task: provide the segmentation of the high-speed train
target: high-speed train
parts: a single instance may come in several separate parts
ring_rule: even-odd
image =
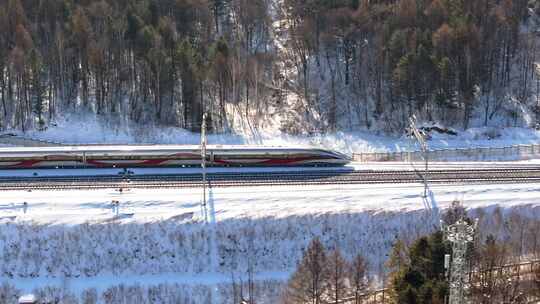
[[[12,147],[0,148],[0,169],[57,168],[116,168],[139,167],[167,167],[200,166],[202,159],[201,146],[173,145],[114,145],[108,146],[96,145],[94,146],[66,146],[44,147]],[[349,157],[343,154],[329,150],[304,148],[243,146],[207,145],[205,159],[206,166],[342,166],[352,161]]]

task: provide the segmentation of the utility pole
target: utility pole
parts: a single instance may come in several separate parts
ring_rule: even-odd
[[[452,252],[451,263],[449,254],[445,256],[445,265],[447,277],[449,281],[449,295],[448,304],[466,304],[470,303],[468,298],[470,286],[468,274],[467,252],[468,244],[473,241],[475,232],[477,227],[477,220],[473,225],[469,225],[464,219],[460,219],[455,223],[444,228],[445,239],[452,243]]]
[[[409,127],[417,141],[419,142],[421,150],[425,163],[425,171],[423,176],[424,188],[424,192],[423,197],[427,199],[428,185],[427,179],[428,171],[428,152],[429,154],[427,143],[424,136],[416,126],[417,120],[414,114],[413,116],[409,118]]]
[[[205,220],[207,220],[206,203],[206,181],[207,183],[206,174],[206,146],[207,142],[206,131],[206,119],[207,115],[205,112],[203,115],[201,129],[201,166],[202,170],[203,188],[203,200],[202,204],[205,215]]]
[[[537,81],[536,95],[536,107],[535,112],[536,124],[536,128],[540,127],[540,65],[539,63],[535,63],[535,69]]]

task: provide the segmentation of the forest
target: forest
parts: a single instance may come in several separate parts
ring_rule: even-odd
[[[277,113],[286,117],[280,128],[291,133],[361,129],[401,130],[413,113],[424,121],[433,121],[465,129],[470,127],[474,117],[481,125],[489,125],[499,115],[513,118],[516,123],[525,112],[540,114],[538,103],[539,79],[537,66],[539,1],[530,0],[163,0],[1,0],[0,21],[0,129],[45,129],[64,113],[86,112],[112,119],[127,119],[136,123],[176,126],[196,131],[200,128],[203,112],[209,113],[209,125],[216,131],[229,131],[232,117],[238,117],[256,125],[270,115]]]

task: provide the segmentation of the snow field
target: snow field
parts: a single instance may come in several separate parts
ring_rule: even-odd
[[[194,225],[199,224],[204,218],[201,211],[202,188],[185,188],[183,189],[131,189],[120,193],[114,189],[97,190],[35,191],[5,191],[0,194],[0,223],[12,224],[63,225],[134,224],[149,224],[159,222],[174,221],[178,224]],[[361,185],[287,186],[207,188],[209,219],[213,218],[218,226],[223,222],[239,220],[276,219],[304,216],[316,216],[327,213],[336,214],[371,212],[405,212],[421,210],[426,207],[422,200],[423,185],[419,184],[367,184]],[[470,207],[481,207],[487,204],[499,204],[505,207],[540,202],[540,184],[536,183],[529,184],[455,185],[432,185],[431,189],[437,202],[435,207],[444,208],[456,199],[463,200]],[[119,201],[118,218],[112,201]]]
[[[384,262],[394,241],[399,237],[407,242],[434,229],[438,224],[438,214],[454,200],[459,199],[481,216],[481,228],[504,238],[512,233],[495,221],[498,207],[504,213],[515,212],[533,218],[540,218],[540,184],[514,185],[434,186],[430,188],[437,201],[426,207],[421,198],[422,187],[418,185],[371,185],[311,187],[277,187],[212,189],[208,200],[215,223],[205,224],[200,215],[200,194],[188,189],[170,190],[138,190],[120,195],[105,191],[73,191],[42,193],[6,192],[0,194],[1,201],[27,200],[29,207],[26,213],[17,209],[0,209],[3,214],[12,214],[15,218],[4,217],[0,221],[0,280],[25,293],[53,287],[52,293],[70,294],[80,299],[86,289],[95,289],[102,299],[112,285],[117,294],[142,293],[150,294],[160,287],[159,296],[169,297],[161,303],[174,303],[176,295],[185,297],[187,303],[206,303],[199,294],[182,293],[171,295],[166,291],[175,286],[201,286],[202,294],[210,290],[213,303],[226,303],[221,296],[231,288],[232,278],[246,282],[250,267],[268,304],[278,296],[274,288],[264,289],[269,280],[281,285],[294,269],[311,238],[318,236],[328,248],[339,247],[348,259],[361,252],[369,262],[372,275],[379,277],[384,275]],[[110,196],[116,197],[128,206],[121,207],[121,215],[132,214],[115,219],[110,209],[100,211]],[[183,287],[177,290],[190,290]]]

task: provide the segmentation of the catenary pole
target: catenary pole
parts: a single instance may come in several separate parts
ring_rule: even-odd
[[[207,180],[206,175],[206,146],[207,142],[206,133],[206,119],[207,115],[205,112],[203,115],[201,127],[201,166],[202,170],[203,188],[203,200],[202,204],[205,216],[205,220],[207,220],[206,201],[206,184]]]
[[[415,115],[413,115],[413,116],[409,118],[409,127],[413,134],[416,139],[420,144],[421,151],[423,155],[425,166],[425,171],[423,176],[424,188],[424,193],[423,195],[425,199],[427,197],[428,187],[428,183],[427,179],[428,173],[428,152],[429,154],[427,143],[425,138],[423,134],[418,129],[416,126],[417,120]]]

